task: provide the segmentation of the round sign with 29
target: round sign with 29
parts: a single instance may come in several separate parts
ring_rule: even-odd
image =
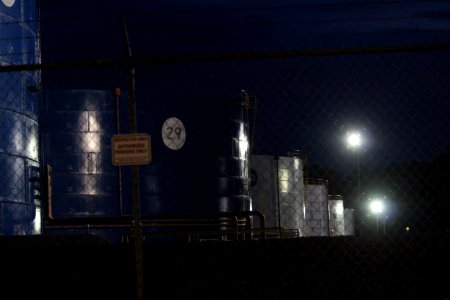
[[[15,0],[2,0],[2,2],[5,6],[10,7],[11,7],[15,4]]]
[[[167,119],[164,123],[162,127],[162,138],[164,143],[169,149],[174,150],[178,150],[182,148],[186,140],[186,132],[185,128],[183,124],[177,117],[172,117]]]

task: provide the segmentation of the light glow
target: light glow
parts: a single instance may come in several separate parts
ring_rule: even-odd
[[[239,139],[239,158],[243,160],[247,159],[249,147],[249,142],[247,136],[245,132],[244,125],[243,123],[240,124]]]
[[[349,147],[355,149],[359,148],[362,144],[362,138],[360,133],[358,132],[350,132],[347,134],[347,138],[346,140]]]
[[[287,193],[289,190],[289,170],[287,169],[279,169],[279,184],[280,192],[285,193]]]
[[[87,132],[81,132],[81,143],[80,147],[82,148],[82,152],[86,153],[90,153],[92,152],[97,153],[101,152],[101,139],[99,130],[101,129],[101,126],[97,119],[95,114],[87,112],[89,117],[88,121],[89,123],[89,127]],[[79,113],[79,124],[82,124],[82,122],[85,122],[84,115],[83,113]]]
[[[384,210],[384,204],[381,200],[377,199],[375,200],[374,200],[370,203],[369,207],[372,213],[379,214],[383,212]]]
[[[41,215],[41,211],[40,207],[36,207],[35,213],[35,217],[33,221],[33,234],[37,235],[42,233],[42,229],[41,226],[42,222]]]
[[[344,209],[343,202],[338,202],[334,208],[336,214],[339,215],[343,215],[344,213]]]

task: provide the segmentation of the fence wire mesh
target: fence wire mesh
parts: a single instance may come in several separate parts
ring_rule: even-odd
[[[231,279],[221,273],[202,268],[198,276],[186,279],[170,292],[185,299],[196,296],[214,299],[236,294],[259,295],[276,290],[280,299],[303,292],[329,298],[341,293],[355,299],[387,296],[387,291],[396,290],[399,298],[413,298],[415,292],[425,290],[438,300],[448,296],[447,279],[436,275],[448,266],[449,202],[450,153],[449,50],[373,53],[234,60],[214,60],[135,65],[138,131],[151,134],[151,165],[140,167],[141,205],[143,215],[165,215],[255,210],[264,213],[268,243],[263,250],[248,246],[252,254],[233,261],[243,266],[258,257],[267,264],[250,264],[256,271],[251,275],[239,273]],[[126,166],[119,168],[112,164],[111,138],[113,134],[130,132],[126,66],[105,67],[94,64],[77,69],[63,67],[42,70],[42,98],[38,109],[36,80],[31,71],[0,72],[0,130],[2,234],[28,234],[40,232],[41,204],[56,217],[80,218],[130,216],[132,212],[130,169]],[[193,240],[225,239],[218,229],[240,227],[222,219],[213,225],[210,220],[183,227],[172,219],[170,224],[149,225],[145,232],[147,239],[166,237],[197,236]],[[52,202],[42,203],[36,200],[35,171],[40,162],[42,175],[47,164],[52,167]],[[112,238],[114,229],[123,237],[132,237],[130,228],[93,228],[82,230]],[[355,129],[360,133],[361,141],[358,148],[351,148],[347,138]],[[252,239],[260,239],[261,224],[254,219],[250,229]],[[229,245],[214,242],[207,247],[223,254]],[[192,260],[194,251],[189,250],[185,256]],[[239,103],[235,108],[223,103]],[[192,192],[192,186],[203,187]],[[231,266],[221,266],[231,272]]]

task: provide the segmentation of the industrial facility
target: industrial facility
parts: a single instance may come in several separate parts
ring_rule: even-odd
[[[422,294],[427,299],[449,299],[448,278],[450,240],[448,179],[450,175],[448,83],[450,64],[448,1],[214,1],[98,1],[0,0],[0,248],[3,255],[0,294],[20,299],[214,299],[415,299]]]
[[[276,233],[280,236],[298,237],[354,235],[354,221],[353,210],[349,208],[344,208],[344,201],[342,195],[328,195],[328,184],[327,180],[308,178],[305,165],[305,156],[294,152],[288,156],[252,155],[251,160],[253,178],[251,192],[253,209],[262,212],[266,218],[266,230]]]
[[[40,71],[20,71],[0,74],[3,85],[11,87],[0,91],[1,127],[5,133],[0,143],[0,169],[4,177],[0,200],[1,235],[19,235],[85,233],[101,236],[112,242],[122,243],[130,240],[134,211],[134,196],[138,195],[143,232],[147,238],[161,235],[182,237],[189,240],[202,238],[225,239],[247,239],[354,235],[353,211],[344,207],[342,196],[328,196],[327,180],[306,178],[304,160],[299,155],[280,156],[252,154],[249,115],[253,113],[252,98],[244,91],[237,92],[235,97],[229,98],[198,93],[175,98],[168,94],[157,101],[141,104],[136,114],[137,127],[146,143],[134,144],[129,140],[137,133],[132,132],[128,105],[130,94],[118,88],[112,90],[55,88],[42,90]],[[0,6],[1,36],[0,59],[2,65],[31,65],[40,63],[40,45],[36,15],[38,11],[34,1],[3,1]],[[134,176],[130,165],[140,165],[138,180]],[[136,147],[144,155],[141,162]],[[20,81],[20,86],[7,84]]]

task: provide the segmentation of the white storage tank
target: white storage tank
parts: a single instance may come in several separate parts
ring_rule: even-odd
[[[354,219],[354,209],[346,208],[344,210],[344,235],[348,236],[352,236],[355,234]]]
[[[329,195],[328,200],[329,218],[330,236],[342,236],[345,234],[344,215],[344,208],[343,197],[340,195]]]
[[[305,179],[305,225],[302,231],[305,236],[329,236],[329,224],[328,201],[328,184],[326,180],[318,179]]]
[[[302,158],[296,155],[288,156],[254,155],[250,158],[252,183],[251,186],[252,210],[260,211],[266,216],[266,227],[281,228],[284,230],[298,230],[299,236],[303,236],[302,228],[304,227],[305,214],[304,195],[303,162]]]

